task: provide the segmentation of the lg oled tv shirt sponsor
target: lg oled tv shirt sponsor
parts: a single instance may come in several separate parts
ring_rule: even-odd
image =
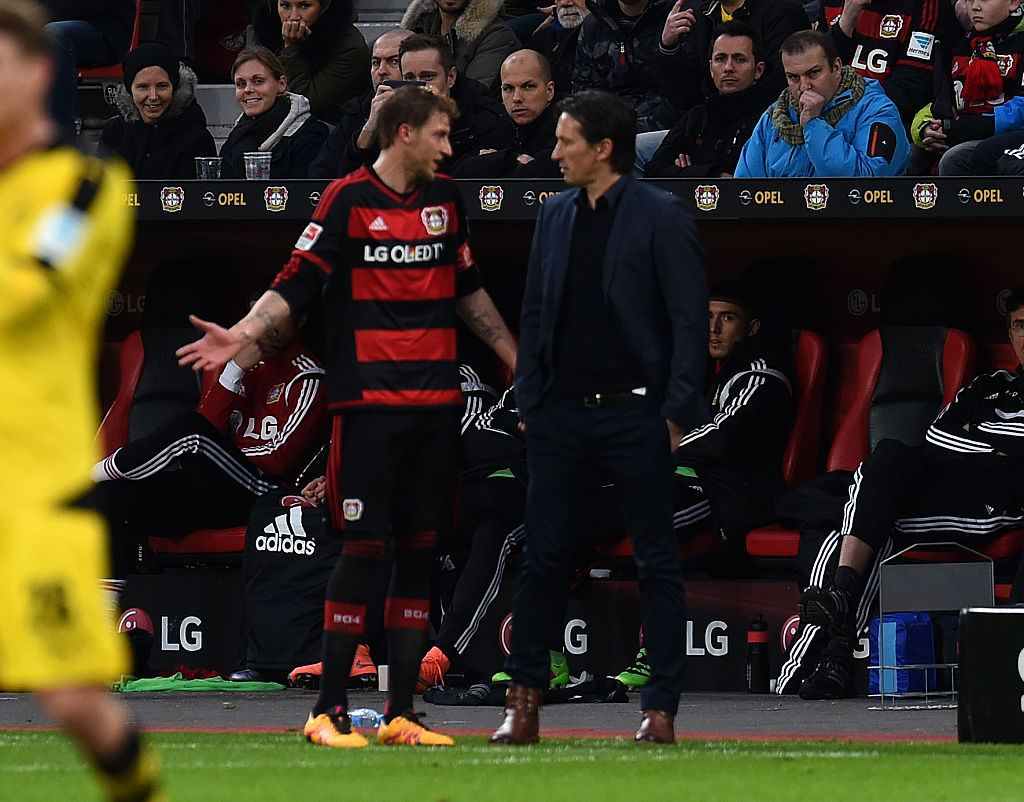
[[[459,406],[463,405],[456,357],[455,300],[480,288],[480,277],[468,246],[465,214],[455,183],[442,174],[402,196],[386,186],[370,167],[363,167],[327,187],[308,226],[301,234],[290,259],[272,284],[294,310],[304,308],[322,296],[328,342],[328,402],[330,409]]]

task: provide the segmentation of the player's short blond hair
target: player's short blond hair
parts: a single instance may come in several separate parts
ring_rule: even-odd
[[[438,95],[420,86],[402,86],[395,90],[392,96],[383,103],[378,114],[377,131],[379,143],[382,149],[390,146],[395,139],[402,124],[407,124],[414,129],[423,127],[435,113],[445,114],[453,121],[458,115],[458,107],[451,98]]]

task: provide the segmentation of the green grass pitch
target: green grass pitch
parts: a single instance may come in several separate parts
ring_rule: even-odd
[[[624,739],[549,739],[529,748],[491,747],[482,736],[460,736],[452,749],[371,746],[354,751],[310,746],[297,734],[263,734],[164,732],[147,735],[163,759],[166,791],[171,800],[411,800],[418,802],[441,800],[657,800],[900,800],[1021,800],[1024,748],[1018,746],[961,744],[874,744],[827,741],[796,742],[681,741],[672,747],[638,747]],[[88,772],[70,744],[57,732],[0,731],[0,798],[8,800],[99,800]]]

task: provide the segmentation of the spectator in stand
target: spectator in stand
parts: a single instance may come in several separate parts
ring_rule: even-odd
[[[401,27],[420,33],[439,35],[445,39],[453,53],[454,64],[460,75],[478,82],[489,88],[497,82],[500,66],[506,57],[521,46],[519,38],[499,17],[502,7],[502,0],[412,0],[402,18]]]
[[[54,42],[56,59],[54,82],[51,94],[51,112],[61,129],[62,135],[72,141],[76,133],[75,128],[79,68],[112,65],[118,63],[126,53],[131,43],[135,16],[135,0],[41,0],[40,4],[50,21],[44,29]]]
[[[886,177],[904,174],[910,147],[897,109],[876,80],[862,78],[851,66],[844,67],[832,39],[819,31],[801,31],[790,36],[782,46],[782,60],[788,84],[776,103],[763,114],[740,156],[735,174],[736,178],[779,177],[848,177],[871,176]]]
[[[502,119],[501,129],[495,133],[494,147],[483,148],[476,154],[469,153],[458,161],[453,172],[454,177],[513,178],[558,178],[562,175],[557,164],[550,158],[555,145],[555,118],[551,104],[554,94],[554,85],[546,58],[536,51],[525,49],[511,54],[503,63],[501,69],[501,93],[507,116]]]
[[[749,138],[763,111],[774,99],[772,87],[760,80],[765,67],[757,32],[745,23],[734,20],[717,27],[710,62],[710,70],[716,93],[703,104],[689,109],[669,132],[642,172],[645,177],[731,177],[735,170],[741,149]]]
[[[203,395],[198,411],[178,413],[149,434],[126,444],[92,467],[92,479],[99,483],[111,483],[103,488],[115,526],[115,572],[122,578],[130,566],[131,556],[122,551],[130,541],[126,534],[141,531],[176,538],[196,529],[246,525],[254,499],[279,486],[301,486],[303,472],[329,437],[324,370],[318,358],[297,339],[279,350],[266,343],[252,346],[227,365]]]
[[[158,44],[144,44],[129,53],[123,61],[124,80],[115,99],[120,113],[106,122],[99,146],[101,154],[117,154],[127,162],[137,179],[192,179],[196,177],[194,157],[216,155],[216,145],[208,130],[205,114],[195,98],[196,76],[190,68],[180,63],[170,50]]]
[[[595,0],[588,5],[592,13],[583,21],[576,48],[576,58],[572,84],[573,93],[591,89],[603,90],[619,96],[633,106],[637,114],[637,132],[667,130],[678,119],[679,111],[669,103],[657,72],[659,41],[669,8],[669,0]]]
[[[911,447],[892,439],[882,440],[854,472],[839,528],[825,539],[814,565],[815,582],[803,592],[798,605],[801,627],[788,652],[776,687],[779,694],[797,693],[804,699],[830,699],[854,696],[852,641],[866,629],[877,589],[879,563],[893,553],[896,544],[956,540],[969,545],[972,539],[987,537],[1024,525],[1024,496],[1021,470],[1024,445],[1019,421],[1024,414],[1024,367],[979,375],[942,410],[928,429],[924,446]],[[1024,286],[1012,290],[1005,303],[1008,337],[1018,362],[1024,359]],[[830,581],[823,578],[828,562],[836,566]]]
[[[337,126],[331,132],[310,168],[309,177],[332,179],[346,175],[364,164],[372,163],[379,151],[376,132],[377,118],[381,105],[393,91],[384,81],[402,80],[399,65],[399,44],[413,33],[401,27],[382,33],[373,44],[370,62],[371,89],[345,103],[341,110]]]
[[[440,36],[421,34],[407,37],[399,46],[400,64],[403,79],[407,81],[423,81],[432,92],[455,100],[460,115],[453,121],[449,137],[452,155],[442,161],[438,171],[450,172],[456,160],[494,140],[504,111],[502,106],[481,83],[462,76],[452,62],[452,53],[446,41]]]
[[[914,116],[933,96],[934,66],[939,47],[946,50],[961,33],[948,0],[824,0],[818,20],[818,30],[827,31],[835,42],[843,62],[853,67],[863,77],[877,79],[895,104],[908,131]]]
[[[711,79],[707,62],[715,28],[720,24],[734,19],[749,24],[757,33],[761,41],[765,68],[762,79],[777,95],[786,85],[780,58],[781,45],[791,33],[810,28],[808,15],[797,0],[677,0],[666,20],[660,41],[659,72],[670,101],[682,111],[698,104],[711,92]]]
[[[571,92],[577,43],[582,24],[590,12],[585,0],[556,0],[553,13],[535,30],[526,43],[526,47],[537,51],[546,56],[551,66],[552,77],[555,85],[555,99],[558,100]]]
[[[936,160],[938,175],[992,174],[996,168],[995,163],[1004,150],[1015,148],[1024,138],[1016,138],[1024,126],[1024,95],[1021,91],[1024,68],[1021,63],[1024,53],[1024,34],[1020,29],[1022,18],[1020,0],[969,0],[967,6],[974,29],[954,44],[951,53],[951,69],[934,101],[918,113],[912,124],[913,141],[921,149],[915,149],[911,172],[917,174],[928,172]],[[979,145],[987,139],[1004,134],[1010,135],[988,145],[975,157]]]
[[[245,176],[243,156],[246,152],[264,151],[272,154],[271,179],[306,179],[311,164],[327,137],[328,127],[309,112],[309,100],[303,96],[287,91],[288,83],[280,60],[266,47],[244,48],[235,60],[232,71],[236,97],[242,112],[221,149],[222,165],[221,178],[241,178]]]
[[[453,155],[443,158],[438,170],[450,174],[458,159],[483,147],[485,143],[493,142],[504,112],[502,105],[482,85],[459,74],[453,64],[451,49],[442,37],[428,34],[407,34],[399,43],[400,78],[409,81],[421,81],[439,95],[450,97],[458,104],[459,116],[453,121],[449,139]],[[336,177],[345,175],[363,165],[373,163],[380,151],[376,135],[377,113],[393,90],[380,83],[369,105],[369,114],[361,128],[355,133],[355,118],[346,124],[346,130],[354,133],[339,134],[329,141],[316,160],[314,177]]]
[[[276,9],[276,14],[259,19],[256,29],[257,41],[277,53],[284,67],[290,90],[308,98],[311,113],[320,119],[333,124],[339,121],[342,104],[364,92],[368,85],[369,52],[362,34],[353,25],[353,6],[351,0],[268,0]]]

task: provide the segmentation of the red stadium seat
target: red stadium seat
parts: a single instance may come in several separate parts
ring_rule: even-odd
[[[97,437],[101,441],[105,455],[111,453],[126,442],[128,438],[130,408],[135,397],[143,367],[145,355],[141,333],[135,330],[127,336],[121,346],[120,359],[120,376],[117,395],[102,421]],[[169,538],[149,536],[147,542],[150,549],[157,556],[168,558],[176,562],[197,560],[202,561],[214,556],[219,561],[238,562],[244,550],[246,527],[241,526],[224,529],[204,529],[195,531],[182,538]],[[215,380],[210,373],[204,373],[204,382]]]
[[[887,327],[869,332],[859,343],[857,355],[858,367],[856,385],[849,394],[854,399],[843,416],[828,456],[826,470],[854,470],[881,438],[894,437],[905,442],[920,443],[929,424],[940,409],[953,400],[957,391],[972,377],[975,363],[975,347],[971,338],[960,330],[941,327]],[[798,555],[799,531],[778,525],[756,529],[746,536],[747,553],[757,558],[794,558]],[[922,354],[934,353],[934,360],[923,359]],[[887,352],[883,342],[891,347]]]
[[[112,65],[79,69],[78,74],[80,80],[121,80],[123,76],[122,63],[119,61]],[[136,0],[135,18],[129,51],[134,49],[139,45],[142,0]]]
[[[816,472],[821,436],[821,420],[828,355],[826,343],[820,335],[811,331],[795,331],[794,372],[796,403],[793,425],[783,459],[782,472],[788,487],[810,479]]]

